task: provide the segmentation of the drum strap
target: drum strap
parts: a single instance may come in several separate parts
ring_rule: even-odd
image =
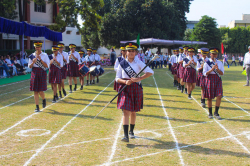
[[[123,59],[120,63],[120,64],[122,68],[125,72],[130,78],[135,77],[136,77],[137,74],[125,59]],[[142,85],[140,83],[136,82],[136,84],[138,84],[142,89]]]

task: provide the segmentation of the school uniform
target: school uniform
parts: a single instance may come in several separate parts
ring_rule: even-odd
[[[183,59],[183,67],[185,68],[183,78],[183,82],[192,83],[196,83],[196,69],[190,66],[190,65],[186,67],[185,66],[192,58],[189,56],[187,56],[187,57]],[[194,56],[193,55],[194,62],[197,63],[197,58]]]
[[[118,68],[119,65],[122,60],[124,59],[122,55],[120,58],[119,56],[116,60],[114,67],[115,72],[117,72]],[[121,84],[116,81],[114,81],[114,91],[115,89],[118,93],[118,90],[120,85]]]
[[[204,62],[203,70],[203,74],[205,77],[204,84],[204,88],[203,95],[204,93],[204,98],[213,99],[218,96],[223,96],[222,80],[221,80],[220,76],[219,76],[213,71],[208,75],[205,74],[210,70],[211,70],[212,67],[216,62],[218,65],[219,70],[223,72],[224,75],[224,66],[222,62],[216,59],[214,63],[211,58],[205,63]]]
[[[178,76],[180,77],[177,77],[183,79],[183,76],[185,68],[184,69],[183,65],[180,64],[179,67],[179,75]],[[180,54],[178,58],[178,62],[183,61],[184,58],[186,58],[185,54]]]
[[[63,53],[57,52],[59,53],[63,56],[66,61],[65,63],[63,60],[63,67],[61,68],[62,78],[62,79],[66,79],[67,75],[67,65],[69,62],[69,57],[68,53],[67,53],[63,51],[61,52]]]
[[[125,88],[125,90],[120,93],[117,100],[117,108],[120,109],[124,109],[133,112],[137,112],[143,109],[143,89],[140,81],[137,83],[133,83]],[[134,61],[130,63],[127,59],[123,59],[120,63],[117,69],[116,76],[116,81],[118,81],[118,79],[125,79],[129,80],[132,76],[127,73],[132,73],[134,74],[133,76],[138,73],[142,69],[146,66],[143,62],[138,59],[134,59]],[[153,70],[148,67],[142,72],[146,73],[148,72],[154,74]],[[120,91],[125,85],[126,84],[120,84],[118,91]],[[129,67],[131,67],[130,70],[129,69],[128,71]]]
[[[90,56],[88,55],[85,57],[87,64],[88,67],[91,67],[91,65],[95,60],[94,56],[92,53]]]
[[[198,73],[196,81],[196,86],[203,87],[204,87],[205,78],[203,74],[203,68],[202,70],[198,70],[198,69],[202,67],[200,66],[205,63],[205,62],[209,60],[210,59],[206,57],[205,60],[203,57],[201,58],[197,61],[197,68]]]
[[[99,65],[100,60],[101,62],[101,57],[97,54],[93,54],[96,67],[98,65]]]
[[[50,65],[49,74],[49,83],[53,83],[60,84],[62,80],[62,76],[61,69],[63,66],[63,59],[62,55],[58,53],[56,57],[56,59],[60,64],[59,66],[55,61]],[[54,59],[55,55],[53,54],[49,56],[50,61],[51,60]]]
[[[79,69],[84,65],[85,62],[86,64],[86,59],[83,57],[80,58]]]
[[[47,72],[46,74],[47,67],[46,69],[38,58],[37,61],[37,62],[33,64],[31,75],[30,84],[30,91],[37,91],[35,92],[46,91],[47,89]],[[45,62],[49,67],[50,62],[47,54],[42,52],[41,53],[39,56],[40,56],[42,61]],[[29,56],[29,61],[28,66],[29,68],[32,63],[34,58],[36,58],[36,53],[34,53]]]
[[[78,77],[80,76],[79,71],[79,65],[78,65],[80,61],[80,56],[78,52],[74,51],[74,53],[72,53],[75,57],[76,58],[78,59],[78,62],[74,59],[73,58],[69,59],[68,70],[67,76],[68,75],[70,77]],[[69,52],[69,57],[71,53],[72,52]]]
[[[172,74],[175,75],[177,74],[175,69],[177,64],[176,57],[176,55],[172,55],[170,59],[171,67]]]

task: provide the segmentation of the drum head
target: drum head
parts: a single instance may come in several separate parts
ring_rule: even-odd
[[[90,68],[90,72],[94,71],[96,68],[96,66],[91,66]]]

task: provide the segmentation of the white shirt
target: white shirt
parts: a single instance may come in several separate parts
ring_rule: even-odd
[[[197,63],[197,59],[194,55],[193,58],[194,62]],[[184,68],[187,63],[184,61],[183,62],[183,66]],[[190,56],[185,57],[190,60],[192,59]],[[187,68],[190,68],[192,66],[187,66]]]
[[[183,61],[183,59],[187,56],[184,54],[180,54],[178,58],[178,62]]]
[[[118,57],[115,62],[114,67],[115,72],[117,72],[118,67],[120,63],[119,64]]]
[[[224,66],[222,62],[216,59],[215,64],[217,63],[218,67],[219,70],[223,72],[224,75]],[[211,71],[211,68],[206,62],[203,67],[203,75],[206,76],[207,76],[206,74],[210,69]],[[210,74],[216,74],[213,70]],[[211,58],[207,60],[211,61],[209,62],[212,62],[212,59]]]
[[[11,59],[6,58],[5,60],[7,63],[7,65],[11,65],[12,64],[10,60]]]
[[[42,61],[46,63],[48,67],[50,66],[50,62],[49,58],[47,54],[43,52],[40,52],[42,53],[38,56],[40,56]],[[28,66],[29,68],[31,64],[32,64],[33,60],[32,61],[29,57],[29,61]],[[33,67],[40,67],[38,66],[37,66],[34,62]],[[36,53],[34,53],[33,54],[36,58]]]
[[[141,70],[142,69],[146,66],[143,62],[138,59],[133,59],[135,60],[131,63],[129,62],[127,58],[126,59],[126,60],[133,70],[137,73],[139,73]],[[118,81],[118,79],[125,78],[130,79],[130,78],[125,72],[119,63],[118,68],[116,74],[116,81]],[[150,73],[154,74],[154,71],[150,68],[148,67],[142,72],[146,73]],[[139,83],[140,85],[140,82]]]
[[[61,68],[63,67],[63,59],[62,55],[58,52],[57,57],[56,55],[56,59],[59,63]],[[54,58],[55,55],[53,53],[52,56]],[[53,60],[54,59],[52,59],[52,60]]]
[[[97,54],[93,54],[94,60],[95,61],[100,61],[101,59],[99,55]]]
[[[242,67],[246,67],[246,65],[250,65],[250,53],[248,52],[247,52],[244,57],[244,66]],[[241,61],[243,61],[243,59],[241,56]]]
[[[162,62],[164,58],[163,55],[160,55],[160,59]]]
[[[235,57],[233,55],[232,57],[232,61],[235,61]]]
[[[198,69],[201,68],[201,65],[199,61],[197,60],[197,71],[200,71]],[[210,59],[206,57],[204,61],[204,58],[203,57],[200,59],[203,59],[203,63],[204,63]],[[204,65],[203,64],[203,66],[204,66]]]
[[[94,62],[94,55],[92,53],[90,56],[88,55],[85,56],[86,62]]]
[[[74,53],[72,53],[75,57],[76,58],[78,59],[78,64],[80,64],[80,54],[78,52],[74,51]],[[70,51],[69,55],[69,57],[71,53]],[[70,59],[69,60],[70,62]]]
[[[151,51],[149,50],[148,49],[145,53],[145,54],[148,53],[148,57],[152,56],[151,55]]]
[[[80,64],[83,64],[85,62],[86,63],[87,62],[85,58],[83,57],[81,57],[80,60]]]
[[[177,63],[176,58],[178,57],[176,55],[172,55],[170,58],[170,61],[172,65],[175,63]]]
[[[65,63],[68,64],[69,62],[69,57],[68,53],[67,53],[63,51],[61,52],[63,53],[57,52],[60,53],[62,55],[67,62]]]

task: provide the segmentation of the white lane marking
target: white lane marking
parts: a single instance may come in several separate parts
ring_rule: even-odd
[[[180,160],[180,164],[183,165],[185,165],[184,162],[181,152],[180,147],[179,149],[179,144],[174,132],[174,130],[171,124],[167,113],[164,105],[163,102],[161,95],[159,91],[158,86],[154,77],[153,75],[153,77],[157,91],[158,92],[162,107],[163,111],[164,111],[165,115],[167,118],[168,123],[170,131],[172,135],[172,137],[173,137],[176,144],[176,148],[178,152]]]
[[[50,134],[52,132],[50,130],[42,129],[30,129],[26,130],[22,130],[16,133],[18,136],[22,136],[26,137],[31,136],[41,136]],[[40,133],[34,134],[29,134],[30,131],[31,133],[34,132],[42,132],[39,134]]]
[[[0,110],[8,107],[18,103],[25,100],[30,98],[34,96],[34,95],[27,97],[18,101],[12,103],[0,108]]]
[[[26,86],[24,87],[19,89],[9,92],[1,94],[0,95],[1,96],[15,92],[19,91],[26,88],[30,87],[31,86]]]
[[[233,104],[234,105],[239,108],[246,113],[250,115],[250,113],[239,106],[231,101],[224,97],[222,98]]]
[[[147,139],[150,139],[148,140],[162,137],[162,134],[156,132],[152,130],[142,130],[135,132],[136,136],[137,134],[146,133],[151,133],[155,136],[151,137],[147,137]],[[139,137],[135,136],[138,138],[146,138],[144,137]]]
[[[110,155],[107,163],[103,165],[108,165],[106,166],[110,165],[110,163],[112,160],[116,151],[117,142],[121,131],[123,120],[123,116],[119,125],[119,127],[114,138],[115,139],[113,145],[112,146],[111,155]]]
[[[118,160],[111,163],[110,163],[111,165],[114,164],[126,161],[128,161],[141,158],[144,157],[151,156],[167,152],[177,150],[177,148],[172,148],[174,149],[169,149],[153,153],[151,153],[144,155],[139,156],[131,158],[127,158],[122,160]],[[202,142],[197,143],[195,144],[187,145],[179,147],[181,149],[190,147],[199,145],[215,141],[227,139],[238,136],[247,134],[244,132],[236,135],[235,135],[223,137],[218,138]]]
[[[19,83],[27,81],[31,80],[30,79],[26,79],[28,80],[25,80],[17,82],[7,84],[1,85],[0,86],[1,87],[3,87],[16,84]]]
[[[0,132],[0,137],[2,135],[11,129],[17,126],[23,122],[30,118],[34,115],[38,113],[37,112],[35,113],[34,113],[30,115],[22,120],[18,122],[12,126],[4,130],[5,131]],[[47,106],[40,111],[42,111],[47,108],[55,104],[59,101],[63,100],[71,94],[72,93],[68,93],[67,95],[59,100],[55,103],[53,103]],[[108,71],[107,73],[102,75],[101,77],[109,73]]]
[[[100,94],[108,88],[114,81],[114,80],[106,87],[98,94],[96,96],[87,106],[76,115],[68,122],[55,134],[44,144],[40,147],[42,148],[37,149],[35,154],[33,154],[31,158],[30,157],[28,161],[25,161],[27,162],[23,165],[25,166],[29,165],[32,160],[42,151],[43,151],[46,146],[60,134],[71,122],[75,119],[90,106]]]
[[[83,144],[85,143],[89,143],[97,141],[105,140],[112,139],[110,138],[100,138],[102,139],[97,139],[88,141],[84,141],[76,143],[68,144],[60,145],[51,147],[45,148],[46,150],[50,149],[54,149],[64,147],[69,147],[75,145]],[[5,155],[1,155],[0,158],[6,157],[14,155],[22,154],[31,152],[35,152],[37,150],[28,150],[30,151],[26,151],[15,153],[13,153]]]
[[[226,131],[229,136],[232,136],[232,137],[245,151],[250,154],[250,152],[247,147],[244,146],[242,142],[241,142],[235,137],[234,136],[233,138],[233,134],[229,132],[230,131],[226,129],[218,120],[214,119],[215,122],[225,131]],[[192,96],[192,99],[194,99],[196,103],[200,106],[201,106],[202,109],[205,110],[205,111],[208,115],[208,111],[204,108],[203,108],[199,102]],[[172,79],[174,78],[167,73]]]

